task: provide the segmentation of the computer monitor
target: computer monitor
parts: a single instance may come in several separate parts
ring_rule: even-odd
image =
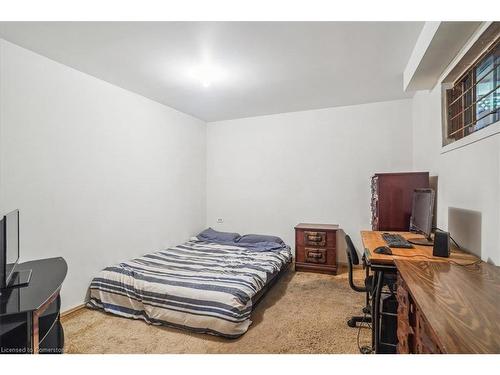
[[[431,236],[432,232],[432,226],[434,203],[434,189],[429,188],[414,189],[413,198],[412,211],[410,219],[410,226],[409,230],[415,232],[423,234],[426,238],[424,239],[409,239],[409,242],[416,244],[431,246],[433,244]]]

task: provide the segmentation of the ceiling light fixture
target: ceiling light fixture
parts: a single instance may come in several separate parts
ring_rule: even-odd
[[[210,87],[213,83],[222,81],[225,77],[225,74],[223,70],[211,64],[207,63],[202,64],[192,68],[189,75],[195,80],[199,82],[202,86],[206,88]]]

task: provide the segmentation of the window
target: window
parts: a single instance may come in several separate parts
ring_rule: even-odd
[[[497,38],[483,54],[453,83],[452,87],[446,90],[446,144],[453,142],[469,135],[489,125],[499,121],[500,117],[500,37]]]

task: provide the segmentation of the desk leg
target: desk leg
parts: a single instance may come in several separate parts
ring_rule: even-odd
[[[370,293],[367,292],[366,295],[365,302],[365,306],[366,308],[370,307]],[[366,263],[364,259],[363,261],[365,269],[365,278],[367,279],[369,276],[369,267]],[[364,308],[363,310],[365,310]]]
[[[375,285],[375,289],[372,304],[372,336],[374,343],[374,348],[375,354],[379,354],[380,330],[380,306],[381,294],[383,286],[384,275],[384,271],[375,271],[374,281]]]
[[[371,299],[371,316],[372,320],[371,327],[371,344],[372,350],[374,349],[375,345],[375,289],[373,289]],[[377,285],[377,281],[378,273],[376,270],[373,274],[373,286]]]

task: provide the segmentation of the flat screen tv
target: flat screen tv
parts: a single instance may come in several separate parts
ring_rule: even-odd
[[[15,272],[16,266],[19,260],[20,251],[19,246],[19,210],[14,210],[3,217],[0,222],[0,288],[4,288],[8,286]]]

